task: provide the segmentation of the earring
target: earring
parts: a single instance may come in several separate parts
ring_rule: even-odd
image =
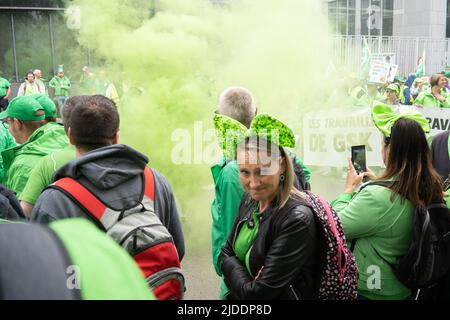
[[[283,173],[280,177],[280,181],[283,182],[285,181],[285,176]]]

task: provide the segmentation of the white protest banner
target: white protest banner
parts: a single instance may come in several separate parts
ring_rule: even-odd
[[[429,122],[431,130],[430,133],[433,136],[440,132],[445,131],[450,131],[450,108],[420,108],[416,107],[415,109],[425,115],[425,116]]]
[[[331,109],[324,111],[312,112],[305,114],[303,126],[304,130],[304,160],[306,165],[316,166],[339,167],[343,167],[347,165],[347,160],[350,156],[351,146],[360,145],[365,145],[367,153],[367,166],[382,166],[381,150],[382,140],[381,134],[372,122],[370,107],[350,107],[342,109]],[[398,112],[404,112],[410,110],[416,110],[424,114],[430,124],[431,130],[430,135],[433,136],[438,133],[443,131],[450,130],[450,109],[434,108],[423,108],[408,106],[400,106],[394,109]]]
[[[388,76],[391,66],[391,64],[380,61],[373,61],[369,72],[369,82],[376,83],[385,84],[387,81]]]
[[[371,107],[352,107],[343,109],[334,109],[323,111],[307,113],[304,118],[304,160],[306,165],[334,167],[343,167],[347,166],[347,160],[351,153],[351,147],[358,145],[365,145],[367,154],[367,166],[382,166],[381,149],[381,135],[377,129],[373,124],[371,117]]]

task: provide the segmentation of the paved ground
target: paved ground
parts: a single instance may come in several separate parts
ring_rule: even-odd
[[[219,289],[220,279],[216,274],[213,268],[209,251],[207,255],[201,255],[197,254],[192,256],[187,253],[182,265],[186,280],[186,286],[187,290],[185,294],[185,300],[217,300],[219,296]]]

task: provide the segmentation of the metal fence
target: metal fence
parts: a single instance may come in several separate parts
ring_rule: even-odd
[[[366,36],[367,41],[371,50],[372,54],[386,54],[395,53],[395,64],[399,64],[399,69],[398,74],[407,76],[410,72],[415,72],[417,68],[417,63],[419,58],[425,50],[426,56],[426,73],[431,74],[440,72],[444,70],[447,64],[450,64],[450,39],[440,39],[417,37],[396,37]],[[341,63],[345,65],[352,71],[358,72],[362,61],[364,36],[334,36],[332,47],[334,57]]]

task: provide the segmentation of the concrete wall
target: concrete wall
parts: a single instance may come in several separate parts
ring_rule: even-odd
[[[446,20],[447,0],[394,0],[394,17],[393,36],[411,36],[420,37],[445,38],[446,34]]]

